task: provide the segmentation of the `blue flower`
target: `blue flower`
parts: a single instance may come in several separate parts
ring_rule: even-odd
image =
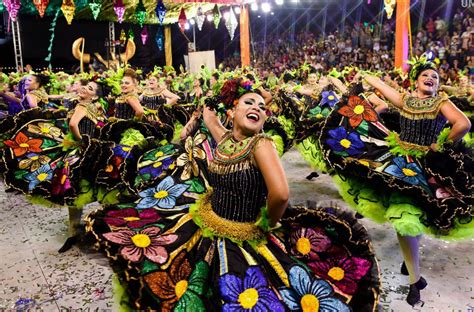
[[[37,170],[31,173],[26,175],[25,179],[30,182],[28,187],[30,191],[34,189],[36,186],[44,181],[48,181],[52,179],[53,175],[53,170],[50,165],[51,164],[47,164],[42,166]]]
[[[189,187],[189,185],[183,184],[174,184],[173,177],[167,177],[157,185],[156,188],[150,188],[143,191],[138,194],[142,198],[138,203],[136,208],[141,209],[146,209],[155,206],[165,209],[170,209],[174,207],[176,203],[176,199],[184,193]]]
[[[291,311],[303,311],[307,310],[325,312],[349,312],[350,310],[348,306],[338,299],[334,298],[334,292],[330,284],[323,280],[312,278],[304,268],[300,266],[294,266],[290,269],[289,276],[290,288],[284,288],[280,289],[280,294],[284,302]]]
[[[119,156],[125,159],[129,157],[132,158],[130,153],[132,149],[132,147],[125,145],[118,145],[113,148],[114,157],[115,156]]]
[[[355,132],[351,132],[348,134],[344,127],[341,126],[333,130],[328,131],[329,135],[331,138],[326,140],[326,142],[332,149],[335,153],[344,156],[353,156],[360,155],[365,145],[361,140],[359,135]]]
[[[322,94],[322,99],[319,105],[322,106],[327,105],[332,108],[335,104],[339,102],[339,100],[336,95],[334,91],[323,91]]]
[[[393,159],[393,164],[389,165],[384,171],[410,184],[414,185],[418,185],[422,184],[424,186],[428,185],[426,180],[420,167],[416,163],[412,162],[408,163],[404,157],[400,156]]]
[[[268,286],[267,280],[259,267],[253,266],[247,269],[245,276],[243,279],[231,274],[224,274],[219,280],[219,285],[222,297],[225,302],[222,311],[264,311],[281,312],[285,311],[284,307],[278,299],[276,295]]]

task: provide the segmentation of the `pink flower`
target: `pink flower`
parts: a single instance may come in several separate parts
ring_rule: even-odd
[[[290,238],[291,248],[291,253],[298,258],[302,258],[306,259],[315,260],[319,259],[319,255],[316,253],[326,251],[331,245],[331,241],[322,229],[318,228],[298,228],[292,231]]]
[[[161,229],[157,227],[150,227],[137,232],[130,230],[123,230],[116,232],[112,232],[104,234],[104,237],[108,240],[112,242],[123,246],[120,251],[123,257],[128,260],[133,262],[137,262],[141,260],[143,256],[156,263],[161,264],[165,263],[168,259],[168,251],[163,247],[176,241],[178,237],[176,234],[172,234],[160,235]]]
[[[354,294],[357,290],[358,286],[358,281],[364,277],[372,266],[372,263],[368,260],[356,257],[346,257],[336,258],[330,257],[325,261],[317,261],[309,263],[309,266],[316,275],[329,281],[343,292],[350,295]]]
[[[139,211],[133,208],[123,208],[125,209],[113,210],[107,212],[107,217],[104,218],[105,222],[111,226],[120,227],[126,226],[130,228],[141,228],[146,225],[155,222],[160,219],[158,212],[154,209],[146,209]]]

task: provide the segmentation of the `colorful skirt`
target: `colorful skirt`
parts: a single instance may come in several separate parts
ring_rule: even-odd
[[[8,140],[3,141],[4,145],[3,164],[5,168],[4,177],[6,185],[36,199],[45,204],[72,205],[77,205],[76,200],[92,189],[95,175],[103,162],[108,158],[107,151],[102,150],[99,141],[84,134],[82,142],[75,141],[69,131],[68,123],[66,118],[56,118],[53,112],[45,112],[38,110],[29,110],[19,114],[15,118],[15,122],[22,124]]]
[[[436,152],[401,141],[396,133],[390,132],[368,102],[357,96],[351,96],[342,101],[327,119],[318,140],[319,145],[327,165],[334,174],[336,183],[340,185],[340,193],[347,202],[361,214],[378,222],[390,221],[400,235],[416,236],[425,233],[449,239],[465,239],[474,237],[473,206],[473,170],[472,151],[461,144],[454,146],[442,145],[443,152]],[[449,130],[445,129],[440,136],[446,138]],[[355,111],[355,106],[359,111],[363,106],[363,112]]]
[[[149,170],[156,164],[162,168],[148,179],[146,170],[137,176],[138,195],[135,201],[106,207],[87,216],[87,231],[94,240],[97,247],[107,255],[128,292],[130,307],[134,309],[154,309],[164,311],[272,310],[283,311],[318,307],[324,311],[374,311],[380,291],[378,266],[365,229],[350,215],[334,208],[317,208],[313,203],[288,209],[279,228],[270,230],[264,213],[255,223],[234,222],[220,217],[214,213],[209,200],[212,191],[207,182],[207,164],[212,158],[212,142],[206,133],[200,131],[186,139],[184,146],[175,145],[163,146],[143,156],[141,163],[147,162]],[[167,158],[171,158],[171,165],[163,166]]]

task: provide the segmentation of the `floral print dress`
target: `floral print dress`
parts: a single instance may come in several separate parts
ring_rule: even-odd
[[[97,247],[106,253],[127,289],[131,308],[172,311],[373,311],[378,300],[379,290],[378,268],[366,230],[349,215],[335,208],[316,208],[314,203],[288,208],[279,228],[269,229],[265,208],[267,192],[264,180],[252,156],[261,142],[272,139],[261,133],[237,143],[229,131],[217,146],[204,130],[193,135],[186,138],[184,146],[164,145],[148,151],[139,158],[134,186],[138,192],[136,201],[107,207],[93,213],[86,218],[88,233],[95,239]]]
[[[74,111],[70,112],[67,118],[62,118],[62,112],[42,111],[37,109],[25,111],[25,114],[18,115],[17,119],[21,118],[22,125],[9,139],[4,141],[5,149],[3,157],[5,184],[27,195],[33,195],[59,205],[72,204],[82,191],[83,181],[90,185],[94,180],[99,164],[109,157],[100,148],[101,144],[94,137],[96,133],[99,115],[96,103],[89,102],[85,103],[80,102],[76,107],[81,107],[86,111],[86,115],[79,123],[79,130],[83,138],[80,142],[74,140],[70,132],[68,122]]]
[[[442,139],[447,137],[449,129],[444,129],[447,120],[439,113],[442,105],[449,100],[443,97],[437,97],[421,100],[407,94],[403,98],[403,107],[399,109],[400,134],[389,131],[371,105],[362,97],[353,95],[345,97],[328,118],[318,139],[326,162],[340,187],[340,191],[345,200],[361,214],[378,222],[391,222],[397,232],[403,235],[416,236],[424,233],[440,235],[447,239],[463,239],[473,237],[472,220],[474,214],[472,197],[473,191],[472,175],[473,171],[472,152],[461,144],[451,145],[444,144]],[[430,145],[439,142],[440,152],[431,152]]]

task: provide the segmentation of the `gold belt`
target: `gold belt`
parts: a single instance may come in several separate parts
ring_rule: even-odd
[[[215,235],[221,237],[226,237],[237,241],[256,240],[260,240],[265,237],[263,230],[254,223],[246,222],[238,222],[229,220],[221,217],[212,210],[212,206],[210,202],[210,192],[202,199],[201,204],[196,212],[196,216],[201,220],[203,227],[208,229]]]
[[[420,151],[425,153],[429,151],[430,150],[430,146],[426,146],[418,145],[416,144],[403,141],[400,139],[398,134],[396,132],[395,134],[395,138],[398,145],[405,150],[415,150]]]

